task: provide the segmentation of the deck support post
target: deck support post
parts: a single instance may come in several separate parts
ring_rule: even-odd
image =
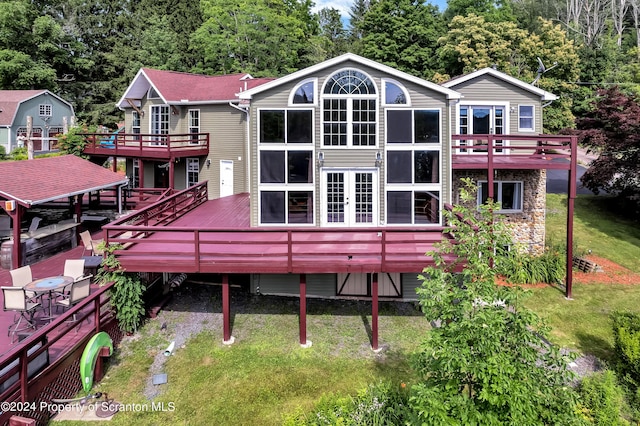
[[[175,179],[175,160],[170,158],[169,163],[169,188],[174,189],[175,187],[174,183]]]
[[[573,237],[574,215],[574,207],[577,190],[576,188],[577,164],[577,137],[572,135],[570,144],[571,146],[570,167],[568,173],[568,197],[567,220],[567,232],[566,251],[567,255],[566,262],[566,275],[565,298],[572,300],[572,288],[573,272],[572,268],[573,264]]]
[[[372,277],[372,321],[371,325],[372,339],[372,348],[374,351],[378,351],[378,273],[373,272]]]
[[[229,345],[234,343],[234,339],[231,335],[230,322],[230,304],[229,283],[228,274],[222,274],[222,300],[223,322],[223,343]]]
[[[21,242],[21,222],[23,215],[24,211],[24,207],[15,202],[15,210],[7,213],[12,217],[13,223],[13,229],[12,233],[13,243],[11,258],[12,269],[15,269],[21,266],[22,258],[23,258]]]
[[[306,319],[306,274],[300,274],[300,297],[299,330],[299,340],[300,344],[303,348],[307,348],[311,346],[312,342],[307,340]]]

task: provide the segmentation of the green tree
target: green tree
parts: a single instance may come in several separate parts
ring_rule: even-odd
[[[307,50],[308,38],[318,34],[309,34],[314,19],[306,16],[311,14],[309,4],[305,3],[307,9],[304,13],[298,3],[291,4],[270,0],[238,0],[231,2],[224,0],[202,0],[204,24],[195,31],[191,40],[193,48],[203,52],[203,62],[196,67],[195,71],[214,74],[240,72],[249,72],[258,75],[278,76],[297,70]]]
[[[445,213],[449,232],[456,240],[445,239],[432,253],[435,265],[424,270],[422,287],[418,291],[422,308],[428,320],[440,323],[427,336],[418,354],[417,365],[422,381],[413,387],[411,402],[422,423],[428,425],[474,424],[479,425],[519,424],[534,425],[558,424],[567,425],[580,423],[576,413],[577,394],[570,384],[573,375],[568,368],[569,357],[562,354],[557,347],[547,344],[545,337],[548,329],[537,315],[521,304],[526,294],[519,287],[495,286],[495,265],[508,262],[508,256],[503,248],[510,243],[509,231],[493,212],[500,208],[490,201],[476,210],[456,205],[452,211]],[[475,184],[467,178],[460,195],[463,205],[475,201]]]
[[[55,90],[57,86],[56,83],[56,74],[54,69],[46,65],[36,62],[27,54],[13,50],[5,49],[0,51],[0,89],[12,89],[16,90],[25,89],[46,89]]]
[[[320,32],[324,39],[325,44],[324,48],[327,57],[331,58],[347,52],[348,48],[347,40],[348,34],[342,23],[340,11],[334,8],[323,8],[318,13]]]
[[[199,0],[140,0],[134,10],[137,20],[144,23],[144,30],[146,34],[149,27],[153,27],[154,36],[145,35],[146,41],[159,40],[164,52],[159,56],[166,56],[172,65],[157,65],[146,63],[142,57],[141,59],[145,66],[178,71],[188,71],[203,59],[199,51],[191,49],[190,42],[191,36],[203,24],[203,19]],[[142,49],[148,52],[150,46]],[[159,34],[164,30],[165,34]],[[158,58],[154,58],[156,64]],[[168,46],[172,49],[167,51]],[[143,38],[142,45],[145,42]]]
[[[472,14],[482,16],[488,21],[495,22],[510,21],[514,21],[515,17],[512,10],[510,0],[448,0],[447,4],[447,8],[444,13],[445,20],[450,21],[456,16],[467,16]]]
[[[444,31],[445,27],[437,7],[414,0],[373,0],[359,25],[362,36],[362,55],[369,58],[417,76],[430,78],[437,63],[435,52],[438,46],[438,39]]]

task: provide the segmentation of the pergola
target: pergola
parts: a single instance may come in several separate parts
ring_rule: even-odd
[[[0,207],[6,211],[12,220],[12,237],[14,242],[12,256],[12,269],[20,266],[22,262],[21,243],[21,221],[25,211],[35,206],[58,200],[68,200],[71,208],[75,209],[77,223],[81,222],[82,199],[84,194],[109,188],[117,188],[128,184],[128,178],[89,161],[73,155],[66,155],[56,157],[38,158],[31,160],[4,162],[0,162]],[[118,210],[121,209],[120,191],[116,191]]]

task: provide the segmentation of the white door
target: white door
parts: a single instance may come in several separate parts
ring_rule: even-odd
[[[361,226],[373,226],[377,224],[378,212],[378,170],[323,170],[323,204],[322,221],[324,226],[344,226],[348,227]]]
[[[230,196],[234,194],[233,185],[233,160],[220,160],[220,197]]]

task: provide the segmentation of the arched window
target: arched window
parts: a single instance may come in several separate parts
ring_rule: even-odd
[[[325,82],[324,94],[329,94],[338,95],[342,94],[349,95],[367,95],[376,94],[376,87],[369,77],[357,70],[348,69],[337,72]]]
[[[323,146],[330,147],[371,147],[377,145],[378,98],[376,86],[371,78],[362,72],[354,69],[345,69],[337,72],[326,80],[322,93],[322,116]]]
[[[289,101],[289,104],[305,104],[303,105],[315,104],[316,80],[312,79],[313,80],[306,80],[300,83],[292,90]]]
[[[388,79],[383,79],[383,97],[385,105],[410,105],[410,100],[409,95],[405,87],[396,81]]]

